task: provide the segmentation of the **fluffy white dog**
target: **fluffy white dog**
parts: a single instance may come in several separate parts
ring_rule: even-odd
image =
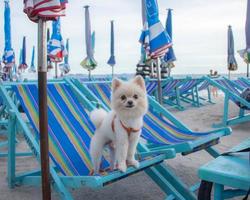
[[[147,111],[148,107],[146,88],[144,80],[141,76],[138,76],[127,82],[122,81],[118,79],[113,79],[112,84],[112,91],[111,104],[112,110],[108,113],[102,109],[98,109],[91,112],[90,118],[96,127],[95,133],[91,141],[90,148],[90,152],[94,168],[94,173],[99,173],[101,159],[105,145],[108,145],[110,150],[111,169],[117,166],[120,171],[125,172],[128,164],[137,168],[139,167],[139,162],[135,158],[136,149],[141,132],[141,129],[143,125],[143,117]]]

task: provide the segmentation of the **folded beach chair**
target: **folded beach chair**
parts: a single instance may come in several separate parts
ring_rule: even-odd
[[[185,155],[201,150],[205,150],[216,158],[219,154],[212,146],[218,143],[220,138],[227,135],[231,133],[231,129],[225,128],[208,132],[194,132],[189,129],[164,108],[156,101],[152,97],[148,96],[149,104],[149,111],[144,118],[144,126],[142,130],[142,137],[146,140],[146,144],[149,149],[153,151],[157,151],[166,149],[170,148],[174,148],[177,153],[181,153]],[[89,83],[81,84],[77,79],[72,79],[71,81],[92,103],[107,110],[111,109],[110,108],[110,98],[111,92],[110,83],[105,82],[95,83]],[[170,186],[175,189],[167,199],[176,199],[176,191],[183,191],[186,195],[184,199],[196,199],[195,195],[193,192],[199,184],[194,187],[190,190],[170,169],[164,168],[169,172],[164,175],[169,178],[168,179]]]
[[[92,166],[89,153],[89,146],[91,137],[94,132],[94,126],[90,120],[87,112],[86,107],[90,110],[94,108],[92,104],[88,103],[83,95],[77,92],[74,88],[62,81],[60,83],[48,84],[48,119],[49,141],[49,154],[51,162],[50,173],[51,179],[54,187],[59,193],[61,199],[70,200],[73,198],[68,189],[76,189],[82,187],[100,188],[140,171],[144,171],[162,188],[165,193],[167,192],[166,180],[160,173],[156,174],[155,167],[161,165],[162,161],[175,156],[175,152],[172,148],[166,151],[150,151],[143,145],[138,145],[141,151],[138,155],[140,159],[140,167],[137,169],[129,167],[126,173],[122,173],[118,171],[108,171],[109,164],[108,160],[104,157],[102,163],[103,174],[92,175]],[[38,109],[38,89],[36,84],[25,83],[17,85],[11,85],[12,89],[19,99],[32,127],[32,131],[23,120],[17,108],[2,84],[0,87],[0,93],[4,99],[4,103],[8,108],[10,116],[9,122],[10,126],[9,132],[8,177],[8,183],[11,188],[18,184],[29,185],[40,185],[41,181],[41,171],[39,170],[28,172],[21,174],[16,174],[15,167],[15,135],[17,123],[23,130],[24,138],[39,162],[40,156],[39,143],[36,139],[36,136],[39,135],[39,129],[38,120],[39,116]]]
[[[250,102],[248,102],[240,96],[240,95],[245,88],[238,84],[224,77],[216,79],[212,79],[208,77],[204,77],[210,84],[220,89],[225,94],[224,105],[224,111],[223,116],[222,123],[213,126],[217,127],[224,126],[233,125],[245,122],[250,121],[250,113],[246,113],[249,112],[246,110],[250,110]],[[228,115],[229,113],[229,101],[235,102],[234,103],[238,106],[239,106],[240,111],[239,112],[239,116],[229,119]]]

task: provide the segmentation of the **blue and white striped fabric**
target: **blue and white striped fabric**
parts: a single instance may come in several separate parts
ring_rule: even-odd
[[[146,4],[146,9],[148,26],[149,30],[149,42],[150,50],[149,48],[150,57],[154,59],[155,58],[161,57],[165,55],[168,50],[168,48],[173,45],[172,44],[171,39],[165,29],[161,23],[159,19],[158,7],[157,0],[145,0]]]
[[[4,1],[5,5],[4,16],[4,26],[5,40],[5,44],[4,53],[2,59],[2,61],[5,65],[5,67],[12,67],[15,63],[15,55],[13,50],[11,46],[11,27],[10,10],[9,1]]]
[[[67,53],[66,48],[65,50],[63,39],[61,35],[60,18],[58,18],[58,20],[52,22],[52,34],[51,38],[48,43],[48,55],[51,61],[56,62],[60,62],[64,59],[63,58]]]

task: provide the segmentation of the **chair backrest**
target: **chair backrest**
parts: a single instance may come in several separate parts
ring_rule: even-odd
[[[50,158],[62,174],[69,176],[79,176],[88,175],[91,173],[92,167],[91,159],[89,153],[89,147],[91,138],[94,132],[94,126],[90,120],[89,117],[84,108],[80,103],[70,87],[65,84],[48,84],[48,122],[49,148]],[[38,95],[38,90],[37,85],[33,84],[20,85],[12,86],[23,108],[31,123],[35,133],[39,135],[39,128]],[[103,169],[109,166],[107,160],[103,158]]]
[[[149,112],[145,115],[144,120],[144,126],[142,130],[142,137],[149,141],[150,141],[157,144],[174,144],[183,142],[189,140],[195,139],[202,136],[206,135],[209,133],[194,132],[182,129],[177,126],[166,119],[161,117],[153,108],[149,108]],[[106,83],[89,83],[85,84],[98,99],[104,103],[106,107],[110,108],[110,103],[111,91],[110,84]]]
[[[157,80],[150,80],[146,81],[146,89],[148,94],[151,95],[155,92],[155,88],[156,89],[158,85]]]
[[[188,92],[194,88],[196,86],[202,82],[202,80],[200,79],[192,79],[185,81],[184,84],[179,87],[180,94],[183,94]]]
[[[199,92],[200,91],[204,90],[208,88],[210,84],[206,79],[205,81],[203,81],[198,87]]]
[[[176,95],[175,91],[177,87],[181,84],[183,80],[181,79],[169,79],[165,84],[162,89],[163,94],[167,96],[174,96]]]

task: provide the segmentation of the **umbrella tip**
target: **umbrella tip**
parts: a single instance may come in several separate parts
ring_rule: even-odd
[[[85,5],[84,7],[85,9],[89,8],[89,5]]]

